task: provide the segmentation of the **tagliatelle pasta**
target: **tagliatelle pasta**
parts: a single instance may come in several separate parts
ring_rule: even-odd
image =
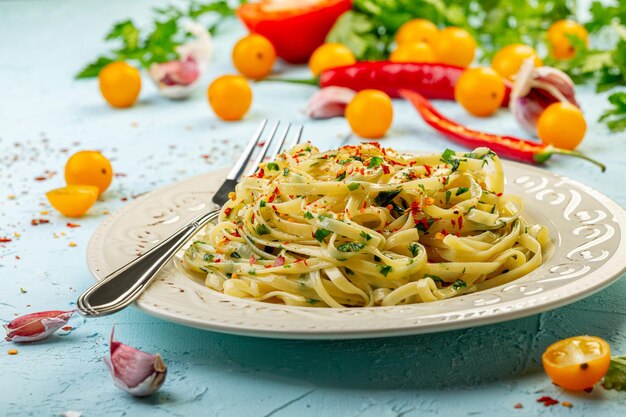
[[[550,240],[545,226],[527,223],[521,216],[522,202],[518,196],[503,194],[504,180],[502,166],[496,154],[484,147],[465,154],[447,150],[443,154],[421,155],[405,154],[370,143],[321,153],[310,144],[302,144],[278,156],[276,160],[261,164],[256,175],[242,179],[231,199],[222,208],[217,222],[207,227],[185,253],[184,262],[189,269],[205,274],[207,287],[231,296],[298,306],[341,307],[386,306],[435,301],[507,283],[528,273],[542,264],[542,249]]]

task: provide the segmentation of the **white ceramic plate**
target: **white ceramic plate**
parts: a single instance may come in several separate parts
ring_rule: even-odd
[[[406,335],[462,328],[520,318],[558,307],[588,296],[614,282],[626,270],[626,211],[605,196],[577,182],[535,167],[504,161],[508,192],[523,196],[525,217],[548,226],[553,243],[542,266],[531,273],[509,284],[484,291],[435,302],[403,306],[337,309],[276,305],[226,296],[204,287],[202,282],[179,267],[181,252],[178,259],[169,263],[135,305],[147,313],[166,320],[203,329],[252,336],[307,339],[340,339]],[[91,238],[87,252],[88,265],[96,279],[100,279],[146,250],[205,210],[212,208],[211,197],[225,176],[227,171],[218,171],[191,178],[150,193],[136,200],[103,222]]]

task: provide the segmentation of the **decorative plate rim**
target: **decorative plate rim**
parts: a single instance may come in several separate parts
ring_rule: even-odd
[[[197,328],[227,333],[261,337],[304,339],[347,339],[381,337],[418,334],[484,325],[529,316],[565,305],[589,296],[616,281],[626,269],[626,260],[619,260],[619,251],[615,250],[607,260],[589,273],[580,273],[574,281],[543,292],[515,297],[508,301],[498,301],[455,310],[446,310],[441,304],[482,294],[486,296],[505,291],[505,287],[521,287],[517,284],[535,284],[542,280],[531,280],[547,267],[558,268],[560,264],[553,264],[550,258],[535,271],[504,286],[437,302],[401,306],[339,309],[285,306],[229,297],[206,288],[191,279],[170,262],[135,304],[140,310],[161,319]],[[107,262],[108,234],[116,230],[115,226],[129,213],[146,205],[153,199],[175,193],[185,186],[208,179],[207,184],[218,183],[227,170],[223,169],[194,176],[165,186],[143,195],[105,219],[92,234],[87,247],[87,265],[97,281],[117,267]],[[539,193],[544,197],[555,191],[545,187],[551,181],[557,186],[567,185],[573,190],[582,191],[611,214],[602,219],[617,224],[617,229],[606,240],[618,233],[612,240],[622,252],[626,246],[626,210],[603,194],[575,180],[535,167],[504,160],[505,178],[510,181],[509,171],[520,171],[527,174],[514,180],[533,175],[541,179],[544,188],[529,181],[530,189],[538,191],[533,202],[537,202]],[[174,288],[183,297],[192,297],[196,306],[162,305],[177,296]],[[290,315],[309,319],[304,324],[285,326],[276,315]],[[583,199],[570,191],[572,198],[563,212],[572,214]],[[193,217],[206,207],[198,204],[184,213],[187,217],[178,219],[180,223]],[[431,308],[440,312],[407,316],[406,312],[419,313]],[[211,303],[217,315],[208,320]],[[265,317],[273,323],[258,322],[259,314]],[[194,189],[199,194],[210,196],[212,192]],[[562,195],[557,193],[557,198],[546,204],[553,205]],[[360,319],[367,324],[351,327]],[[559,245],[556,250],[566,250],[565,245]],[[157,281],[161,275],[169,276],[168,281],[163,278]],[[580,226],[575,231],[596,224]],[[524,196],[525,204],[532,196]],[[117,243],[124,245],[123,236]],[[174,219],[169,225],[179,224]],[[571,254],[582,245],[570,250]],[[579,202],[570,207],[577,198]],[[381,327],[381,322],[390,324]],[[371,321],[372,317],[380,322]]]

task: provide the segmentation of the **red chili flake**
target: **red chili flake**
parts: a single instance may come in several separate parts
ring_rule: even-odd
[[[280,194],[280,191],[278,187],[276,186],[274,190],[273,191],[274,194],[276,195]]]
[[[231,213],[232,211],[232,208],[229,207],[224,210],[224,213],[227,218]]]
[[[432,167],[426,164],[424,164],[423,167],[425,168],[427,176],[430,177],[432,173]]]
[[[254,211],[251,215],[251,222],[255,223],[254,222],[255,218],[255,214]]]
[[[123,197],[122,196],[121,201],[126,201],[129,199],[127,197]]]
[[[47,177],[43,176],[40,176],[33,178],[37,181],[43,181],[48,179]]]
[[[0,238],[0,243],[5,243],[12,242],[12,239],[8,238]]]
[[[362,207],[364,210],[367,206],[367,202],[365,201],[364,201]]]
[[[442,229],[441,233],[445,236],[447,236],[449,233],[444,229]]]
[[[381,146],[379,142],[373,141],[371,142],[366,143],[370,145],[371,145],[379,149],[381,149]]]
[[[16,255],[15,258],[16,260],[20,260],[22,258],[18,255]]]
[[[276,197],[276,196],[277,195],[273,194],[268,198],[268,202],[270,203],[274,202],[274,201]],[[272,208],[275,210],[275,209],[274,205]]]
[[[233,233],[233,236],[237,237],[241,237],[241,236],[238,230],[234,230],[236,231]]]
[[[207,159],[210,157],[208,154],[199,155],[202,157],[200,158]]]
[[[421,221],[420,222],[423,226],[426,231],[429,227],[428,221],[424,218],[419,220]]]
[[[416,216],[421,210],[420,206],[418,201],[413,201],[410,206],[410,209],[413,216]]]
[[[119,172],[114,173],[114,176],[117,177],[126,177],[127,175],[127,174]]]
[[[277,267],[282,266],[285,264],[285,258],[282,256],[278,256],[275,260],[273,264],[272,265],[273,267]]]
[[[463,216],[459,216],[459,218],[457,219],[459,227],[459,229],[462,229],[463,225]]]
[[[221,259],[219,258],[216,259],[215,258],[213,262],[216,263],[220,263],[221,261]]]
[[[73,223],[69,222],[67,222],[66,226],[70,228],[75,228],[80,227],[80,224]]]
[[[519,409],[523,408],[523,405],[521,403],[517,403],[513,406],[515,409]]]
[[[71,326],[63,326],[61,329],[64,331],[69,331],[73,329],[73,327]]]
[[[41,219],[32,219],[31,221],[31,225],[35,226],[41,224],[49,223],[49,221],[48,219],[44,219],[40,218]]]
[[[256,263],[257,261],[257,259],[253,256],[251,256],[249,262],[250,265],[252,265]]]
[[[389,204],[385,207],[390,211],[393,209],[393,205],[392,204]]]
[[[537,402],[543,403],[543,405],[547,407],[550,406],[554,405],[559,404],[559,401],[549,396],[543,396],[538,399],[537,398]]]
[[[504,194],[502,193],[497,193],[496,195],[498,196],[496,197],[500,197]]]
[[[456,225],[456,221],[452,219],[451,222],[451,223],[453,226],[454,228]]]
[[[388,174],[390,173],[390,169],[388,165],[382,165],[382,167],[384,174]]]

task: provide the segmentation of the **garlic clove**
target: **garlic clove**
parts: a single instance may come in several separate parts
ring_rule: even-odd
[[[6,340],[17,342],[31,342],[43,339],[47,337],[62,327],[65,326],[73,314],[76,310],[67,311],[53,310],[34,313],[18,317],[4,327],[7,333]]]
[[[335,117],[344,117],[346,107],[356,94],[354,90],[348,88],[331,86],[323,88],[315,92],[308,102],[305,112],[308,116],[314,119],[323,119]]]
[[[185,29],[194,35],[195,39],[178,46],[176,50],[181,59],[162,63],[155,63],[150,66],[148,73],[159,89],[159,93],[165,97],[172,99],[185,99],[199,87],[199,82],[202,75],[206,70],[213,57],[213,45],[211,37],[205,27],[200,24],[193,22],[189,22],[185,25]]]
[[[114,339],[114,328],[111,333],[110,346],[110,355],[103,358],[112,375],[114,383],[117,387],[135,396],[142,397],[151,395],[159,389],[165,380],[167,368],[159,354],[150,354],[119,342]]]
[[[567,74],[555,68],[549,67],[534,67],[534,62],[532,58],[525,61],[516,75],[509,105],[511,111],[521,127],[529,133],[536,136],[536,124],[540,115],[547,107],[556,102],[568,102],[579,107],[575,97],[574,83]]]

